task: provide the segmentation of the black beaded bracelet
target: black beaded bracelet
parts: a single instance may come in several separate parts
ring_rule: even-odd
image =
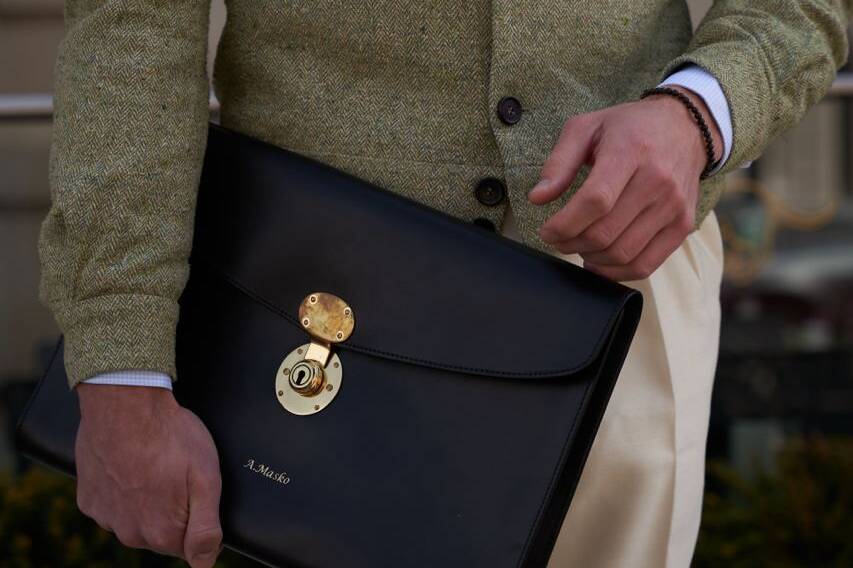
[[[713,141],[709,127],[698,108],[693,103],[685,94],[675,89],[667,87],[657,87],[644,91],[639,98],[643,99],[649,96],[658,94],[670,96],[675,98],[684,104],[692,115],[698,126],[705,144],[707,158],[707,162],[706,166],[700,175],[700,179],[706,179],[718,164],[715,158],[715,151]]]

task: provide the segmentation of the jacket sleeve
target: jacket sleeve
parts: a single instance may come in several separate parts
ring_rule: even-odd
[[[101,372],[125,369],[142,369],[163,372],[175,379],[174,349],[179,297],[187,280],[196,195],[205,146],[208,120],[208,86],[206,63],[209,0],[68,0],[65,8],[66,34],[60,47],[55,69],[53,138],[50,159],[51,207],[42,225],[39,240],[41,267],[40,300],[51,309],[65,338],[65,362],[70,386]]]
[[[853,0],[716,0],[698,28],[686,52],[668,64],[661,76],[666,77],[682,66],[692,64],[702,67],[717,78],[729,102],[733,129],[733,143],[729,161],[716,173],[725,173],[758,156],[772,139],[796,123],[828,90],[838,69],[846,60],[848,53],[847,27],[853,10]]]

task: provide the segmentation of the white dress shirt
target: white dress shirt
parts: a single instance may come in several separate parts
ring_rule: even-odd
[[[723,153],[722,158],[714,171],[718,170],[727,160],[731,151],[733,135],[730,110],[728,102],[717,79],[705,70],[695,65],[691,65],[683,68],[669,76],[659,85],[680,86],[690,90],[702,98],[706,105],[721,134],[723,145]],[[83,381],[88,384],[98,384],[155,387],[165,388],[171,390],[172,382],[170,376],[160,372],[144,370],[120,370],[96,375]]]

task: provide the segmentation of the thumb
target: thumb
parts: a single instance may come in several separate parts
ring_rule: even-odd
[[[528,194],[528,198],[532,203],[540,205],[553,201],[565,192],[577,175],[580,169],[589,158],[599,126],[599,118],[594,113],[574,117],[567,120],[554,147],[545,162],[540,173],[540,179]]]
[[[192,568],[210,568],[214,565],[222,547],[222,540],[223,536],[219,518],[219,504],[221,492],[221,478],[217,469],[207,475],[202,475],[196,467],[191,467],[188,475],[189,515],[183,545],[185,559]]]

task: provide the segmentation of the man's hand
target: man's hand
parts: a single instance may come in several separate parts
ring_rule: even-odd
[[[143,548],[186,559],[193,568],[211,568],[221,549],[222,534],[218,514],[221,482],[217,452],[210,434],[197,416],[177,404],[171,392],[160,388],[79,384],[78,389],[82,419],[76,440],[77,500],[79,509],[105,529],[113,532],[128,547]]]
[[[649,277],[678,246],[694,228],[700,174],[706,166],[707,156],[698,126],[683,104],[673,97],[656,95],[645,99],[574,117],[567,121],[554,148],[545,163],[538,183],[529,194],[530,201],[538,205],[550,202],[566,191],[583,164],[591,165],[588,177],[566,205],[543,224],[540,230],[540,237],[563,254],[580,253],[586,268],[617,281],[635,280]],[[717,126],[702,99],[687,89],[678,88],[698,107],[710,129],[718,159],[722,153],[722,140]]]

